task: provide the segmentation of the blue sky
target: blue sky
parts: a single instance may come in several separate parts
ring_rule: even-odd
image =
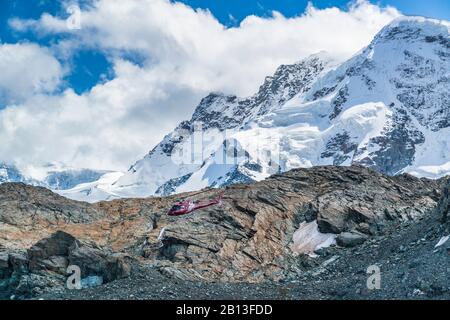
[[[221,23],[228,27],[237,26],[246,16],[253,15],[264,17],[270,16],[273,10],[278,11],[287,17],[297,16],[303,13],[308,4],[308,0],[180,0],[195,9],[200,8],[209,10]],[[25,19],[37,19],[44,13],[63,17],[67,15],[60,1],[48,0],[0,0],[0,39],[2,43],[14,43],[24,41],[29,41],[48,46],[61,40],[61,36],[44,36],[31,33],[15,32],[8,26],[8,20],[14,17]],[[113,75],[106,55],[100,52],[86,51],[78,51],[66,62],[70,67],[70,71],[65,78],[67,86],[72,87],[76,92],[81,93],[91,88],[101,80],[108,79]],[[442,19],[450,20],[450,0],[382,0],[370,2],[384,6],[389,5],[395,7],[405,14],[410,15],[422,15]],[[318,8],[326,8],[334,6],[345,10],[348,6],[349,0],[315,0],[311,2]],[[76,2],[82,7],[89,1],[84,0]]]
[[[48,0],[0,0],[0,39],[2,43],[14,43],[24,41],[34,42],[46,46],[50,46],[63,38],[61,35],[55,36],[38,35],[31,32],[16,32],[10,28],[8,22],[11,18],[32,19],[39,19],[43,13],[64,17],[68,15],[60,1]],[[68,61],[63,61],[70,66],[70,71],[65,78],[67,86],[73,88],[76,92],[81,93],[89,89],[98,83],[101,79],[108,78],[111,74],[110,65],[105,55],[99,52],[91,51],[77,51]],[[82,8],[85,1],[76,1]]]
[[[231,16],[235,18],[237,22],[249,15],[267,16],[274,10],[278,11],[289,17],[302,13],[308,4],[308,0],[207,0],[183,0],[183,2],[195,8],[209,9],[221,22],[227,25],[234,24],[230,18]],[[450,19],[450,1],[446,0],[383,0],[379,1],[370,1],[375,4],[379,4],[383,6],[390,5],[395,7],[405,14],[410,15],[420,15],[443,19]],[[318,8],[325,8],[334,6],[344,9],[348,6],[348,0],[315,0],[311,2]]]

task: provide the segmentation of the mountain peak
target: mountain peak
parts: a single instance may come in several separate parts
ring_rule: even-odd
[[[329,54],[321,52],[292,64],[281,65],[272,76],[268,76],[255,94],[245,98],[219,93],[211,93],[200,102],[190,121],[184,121],[148,155],[134,165],[132,169],[111,186],[106,188],[105,194],[112,193],[116,196],[146,196],[162,193],[166,194],[197,190],[206,187],[219,187],[244,181],[258,181],[276,173],[293,169],[325,165],[337,165],[341,166],[362,165],[390,175],[407,173],[436,178],[450,173],[450,112],[449,77],[450,59],[449,22],[419,17],[401,17],[382,29],[369,46],[345,62],[339,63],[330,58]],[[195,132],[196,122],[202,122],[201,133]],[[230,155],[241,154],[241,158],[228,160]],[[179,155],[183,155],[181,161],[173,161]]]
[[[428,38],[429,36],[434,37],[438,37],[442,35],[444,40],[447,39],[447,44],[449,38],[450,22],[443,20],[439,20],[416,16],[404,16],[396,19],[382,29],[375,38],[374,42],[382,40],[406,40],[410,41],[419,40],[424,40],[428,42],[433,42],[433,39]]]
[[[422,16],[402,16],[393,20],[387,27],[394,27],[404,25],[402,26],[410,25],[410,26],[422,24],[423,25],[425,24],[430,26],[443,27],[441,26],[448,28],[450,27],[450,23],[449,21],[430,18],[429,18]]]

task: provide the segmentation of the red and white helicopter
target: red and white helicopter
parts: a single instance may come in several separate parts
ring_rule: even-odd
[[[174,203],[170,210],[166,213],[170,216],[180,216],[188,214],[196,210],[208,207],[215,205],[218,205],[222,203],[223,193],[221,193],[218,197],[212,200],[208,201],[195,201],[191,199],[189,199],[179,202]]]

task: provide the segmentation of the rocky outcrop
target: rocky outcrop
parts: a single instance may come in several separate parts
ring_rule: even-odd
[[[65,288],[69,265],[81,269],[81,286],[84,279],[95,277],[101,279],[101,283],[116,280],[130,275],[132,268],[133,259],[126,254],[116,253],[107,248],[100,247],[93,243],[79,240],[64,232],[57,232],[48,238],[41,240],[27,250],[0,250],[0,297],[12,294],[26,298],[50,290],[61,289]]]
[[[363,167],[336,167],[330,166],[294,170],[273,176],[261,182],[231,185],[225,189],[206,189],[202,191],[161,198],[125,199],[103,202],[94,205],[66,200],[44,189],[11,184],[0,187],[0,206],[4,209],[0,214],[0,291],[25,297],[53,288],[62,288],[67,278],[66,270],[69,265],[79,265],[86,283],[106,282],[129,275],[136,263],[159,272],[166,277],[187,280],[233,282],[257,282],[275,280],[295,279],[316,266],[319,273],[321,260],[310,258],[332,250],[337,257],[351,248],[370,245],[373,239],[390,237],[406,226],[421,221],[440,210],[445,211],[448,199],[448,189],[444,190],[445,180],[420,179],[407,175],[389,177]],[[180,199],[204,200],[217,197],[223,192],[222,203],[180,217],[169,217],[166,212],[174,202]],[[436,236],[446,236],[444,231],[436,232]],[[9,221],[15,215],[20,218],[16,221]]]
[[[367,235],[362,234],[360,233],[348,232],[344,232],[340,234],[339,234],[336,239],[337,244],[343,247],[354,247],[363,244],[367,239]]]
[[[65,223],[84,223],[96,220],[101,217],[101,213],[97,211],[87,204],[76,202],[58,195],[43,187],[35,187],[21,183],[5,183],[0,185],[0,221],[15,226],[31,226],[37,220],[45,220],[48,224]]]
[[[224,281],[261,281],[267,279],[281,279],[295,272],[296,254],[290,248],[293,235],[302,222],[317,221],[320,232],[340,234],[338,244],[347,247],[361,244],[370,236],[385,234],[392,228],[406,222],[416,221],[422,218],[436,206],[438,183],[430,180],[418,179],[411,176],[388,177],[361,167],[340,168],[334,167],[319,167],[311,169],[300,169],[272,177],[262,182],[251,185],[235,185],[226,189],[222,206],[211,207],[200,212],[180,219],[166,221],[163,217],[159,223],[164,226],[164,234],[160,246],[154,247],[161,271],[183,278],[197,278],[216,279]]]
[[[442,194],[437,207],[436,209],[439,215],[442,215],[442,220],[443,222],[447,222],[449,218],[450,214],[450,179],[446,179],[445,183],[444,181],[444,186]]]

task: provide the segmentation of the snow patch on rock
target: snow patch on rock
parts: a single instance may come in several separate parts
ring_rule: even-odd
[[[311,222],[305,222],[301,223],[297,231],[293,235],[293,243],[291,248],[295,253],[300,254],[306,254],[312,256],[316,256],[314,252],[319,249],[328,247],[336,243],[336,234],[326,233],[325,234],[320,232],[318,226],[317,221],[315,220]]]

